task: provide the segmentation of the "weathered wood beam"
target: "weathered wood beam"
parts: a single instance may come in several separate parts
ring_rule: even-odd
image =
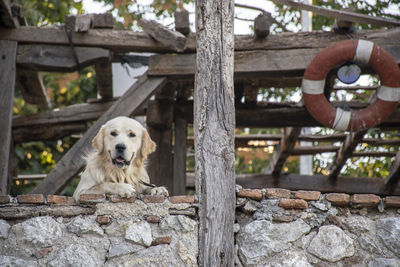
[[[13,127],[12,133],[14,140],[15,144],[18,144],[26,142],[37,141],[50,141],[55,140],[74,134],[79,134],[84,132],[87,130],[87,126],[86,122],[70,122],[68,123],[55,123],[48,125],[41,125],[44,127],[35,127],[31,126],[23,127]]]
[[[186,195],[186,168],[187,146],[186,142],[187,136],[187,122],[183,119],[179,118],[175,118],[174,125],[175,134],[174,139],[174,166],[173,170],[174,180],[172,191],[174,195]]]
[[[111,118],[124,115],[129,116],[158,89],[163,86],[166,80],[165,78],[148,78],[146,73],[144,74],[130,87],[126,93],[107,110],[85,134],[84,136],[77,141],[57,164],[53,170],[48,175],[45,180],[34,189],[33,193],[52,194],[60,192],[63,188],[73,177],[77,175],[79,171],[83,168],[85,163],[82,156],[91,149],[91,141],[97,133],[101,126]]]
[[[13,177],[17,176],[18,174],[17,163],[17,159],[15,151],[15,145],[13,141],[14,140],[11,140],[10,145],[10,149],[8,161],[8,177],[7,181],[6,190],[7,194],[10,194],[10,192],[12,184]],[[1,192],[0,194],[1,196]]]
[[[335,183],[331,183],[329,177],[320,175],[313,175],[281,174],[280,178],[275,180],[272,175],[261,174],[257,175],[241,175],[236,178],[236,182],[246,188],[267,188],[274,187],[283,188],[291,190],[304,190],[319,191],[325,193],[329,193],[333,192],[340,193],[357,194],[396,195],[400,195],[400,186],[391,189],[394,191],[390,191],[385,188],[384,179],[380,178],[343,177],[338,177]]]
[[[274,77],[281,76],[287,76],[292,77],[301,76],[307,66],[318,53],[321,49],[295,49],[291,50],[263,51],[243,51],[235,52],[234,70],[236,79],[241,76],[247,77],[261,77],[270,76]],[[177,55],[157,55],[150,57],[148,71],[150,76],[173,76],[184,77],[193,76],[196,71],[196,54],[181,54]]]
[[[96,120],[102,116],[117,100],[117,98],[106,102],[87,103],[70,105],[64,108],[55,110],[51,110],[29,115],[19,115],[13,117],[13,130],[21,127],[44,128],[51,124],[67,124],[73,122],[84,122]]]
[[[24,67],[30,70],[70,72],[78,69],[78,67],[83,67],[97,63],[102,63],[111,59],[111,53],[108,49],[89,47],[75,47],[73,51],[70,46],[46,45],[19,45],[18,48],[17,62],[18,66]],[[75,52],[79,62],[75,61]]]
[[[10,28],[17,28],[20,26],[19,22],[18,17],[14,16],[13,12],[12,11],[12,6],[10,2],[10,0],[0,0],[0,26],[4,26]]]
[[[243,77],[261,78],[264,77],[297,77],[302,76],[309,63],[322,49],[316,48],[305,49],[301,48],[296,49],[276,50],[242,51],[235,52],[235,61],[234,63],[235,79]],[[149,64],[149,75],[154,76],[169,76],[178,78],[181,77],[190,77],[194,75],[196,70],[196,54],[187,54],[169,55],[157,55],[150,57]],[[400,64],[400,45],[396,46],[398,50],[391,53],[396,62]]]
[[[271,21],[271,17],[272,18],[270,13],[261,13],[255,18],[254,23],[254,32],[257,38],[264,38],[268,36],[270,32]]]
[[[156,151],[149,156],[147,170],[152,183],[156,184],[158,186],[166,186],[171,195],[172,193],[174,181],[173,172],[173,147],[172,143],[173,135],[172,131],[174,103],[175,87],[174,83],[167,83],[163,88],[156,93],[155,98],[156,99],[148,101],[146,117],[146,125],[150,136],[157,146]]]
[[[284,129],[284,134],[280,142],[279,149],[273,155],[270,161],[269,166],[266,172],[275,176],[279,176],[284,164],[289,156],[291,155],[297,141],[299,135],[301,131],[301,127],[288,127]]]
[[[294,150],[291,151],[291,155],[313,155],[323,153],[332,152],[336,152],[341,148],[337,146],[320,145],[318,146],[298,146],[292,149]]]
[[[199,251],[198,260],[199,266],[234,266],[234,235],[235,205],[236,201],[235,192],[235,171],[234,164],[235,160],[234,141],[235,115],[233,67],[234,57],[234,35],[233,31],[234,5],[234,0],[215,1],[211,0],[195,0],[197,48],[197,66],[194,95],[194,122],[196,174],[196,193],[199,204]]]
[[[161,24],[153,20],[140,19],[140,25],[143,29],[145,33],[146,32],[151,36],[157,41],[176,52],[183,52],[185,47],[186,37],[181,33],[177,31],[173,31]]]
[[[72,38],[74,46],[99,47],[109,49],[115,52],[158,52],[163,53],[175,51],[156,41],[146,33],[142,32],[136,32],[124,30],[99,29],[91,29],[86,33],[72,33]],[[325,48],[331,43],[348,39],[346,35],[341,35],[331,32],[303,32],[299,33],[284,33],[269,35],[268,38],[256,41],[252,35],[241,35],[235,36],[235,51],[266,50],[304,49],[319,48]],[[24,26],[17,29],[0,29],[0,39],[13,40],[23,44],[27,43],[32,44],[70,45],[65,30],[55,27],[40,27]],[[398,47],[400,40],[400,28],[392,28],[394,29],[374,30],[365,30],[357,32],[360,38],[374,42],[389,51],[392,55],[397,52],[400,53]],[[196,39],[195,34],[188,34],[186,42],[186,47],[184,52],[192,52],[196,51]]]
[[[377,17],[356,13],[347,11],[339,10],[335,10],[317,6],[289,0],[272,0],[275,4],[287,5],[293,8],[302,10],[306,10],[328,17],[339,19],[343,19],[343,20],[355,22],[380,26],[392,26],[390,27],[400,26],[400,22],[396,20],[387,18]]]
[[[27,69],[18,68],[16,81],[17,87],[21,92],[24,99],[27,103],[38,105],[42,110],[46,110],[51,108],[50,100],[46,92],[46,89],[43,82],[41,75],[36,71],[27,70]]]
[[[185,35],[189,34],[190,33],[189,16],[189,12],[186,10],[180,10],[174,12],[175,30]]]
[[[16,71],[16,59],[17,43],[13,41],[0,41],[0,115],[0,123],[1,127],[0,134],[0,139],[2,144],[0,147],[0,195],[4,195],[8,194],[7,190],[8,186],[9,163],[10,147],[12,144],[12,119],[13,109],[14,91]]]
[[[96,81],[98,92],[98,97],[103,100],[108,100],[113,98],[113,86],[112,67],[112,63],[107,60],[104,60],[101,64],[100,62],[96,64],[95,63]]]
[[[55,129],[59,129],[58,123],[65,124],[75,123],[80,121],[84,122],[96,120],[113,104],[114,100],[105,102],[84,104],[78,104],[69,106],[60,110],[42,112],[37,114],[21,116],[14,116],[13,121],[13,132],[15,143],[25,142],[40,139],[40,135],[31,135],[21,129],[25,127],[32,128],[47,128],[51,132],[58,132]],[[277,108],[272,106],[269,108],[253,108],[255,109],[240,108],[236,110],[237,127],[276,127],[297,126],[301,127],[320,126],[307,112],[304,107],[301,108],[297,107]],[[342,134],[324,136],[299,136],[299,141],[325,142],[338,141],[344,141],[346,135]],[[177,106],[175,110],[176,116],[184,119],[193,124],[193,106],[189,104],[182,106]],[[400,128],[400,109],[398,109],[385,121],[378,127],[391,128]],[[281,135],[267,136],[262,136],[258,137],[248,136],[250,137],[241,136],[237,137],[236,146],[241,146],[250,139],[257,140],[280,140]],[[374,146],[383,145],[399,145],[400,139],[381,140],[368,138],[361,141]],[[135,111],[135,115],[145,115],[145,105]],[[54,140],[63,135],[60,133],[53,138],[48,136],[49,140]],[[193,147],[193,140],[187,144]],[[81,132],[81,127],[78,128],[75,132]],[[64,136],[71,134],[67,130]],[[74,129],[70,125],[69,130]],[[53,131],[52,127],[56,127]]]
[[[253,127],[257,128],[270,127],[286,127],[290,126],[295,127],[312,127],[316,126],[321,127],[322,125],[315,120],[307,111],[305,107],[284,107],[280,108],[256,107],[236,109],[236,127]],[[400,110],[398,107],[386,120],[376,127],[385,128],[400,128]],[[177,107],[175,111],[176,115],[186,119],[189,123],[193,123],[193,106],[189,104]],[[356,109],[356,106],[349,103],[349,107]],[[360,107],[357,103],[357,108],[361,108]]]
[[[386,178],[384,182],[387,188],[388,187],[392,186],[395,184],[399,181],[400,177],[400,152],[399,150],[396,154],[395,158],[391,166],[389,174]]]
[[[390,188],[394,190],[385,189],[384,179],[380,178],[362,177],[346,177],[342,176],[337,178],[336,183],[332,184],[327,176],[319,175],[281,174],[280,178],[278,179],[272,175],[266,174],[236,174],[236,183],[246,188],[283,188],[295,191],[296,190],[302,190],[319,191],[323,193],[335,193],[362,194],[391,195],[400,195],[400,186]],[[186,173],[187,179],[187,188],[194,188],[194,173],[190,172]]]
[[[87,32],[91,28],[100,28],[104,29],[105,28],[112,29],[114,25],[113,15],[110,13],[104,13],[102,14],[88,14],[70,15],[66,16],[65,21],[65,27],[68,31],[81,32]]]
[[[363,138],[363,137],[367,131],[365,130],[363,131],[357,132],[353,134],[351,133],[348,134],[342,146],[337,153],[335,158],[332,164],[328,167],[329,173],[329,178],[330,178],[334,180],[339,176],[341,170],[345,164],[347,160],[347,159],[351,157],[356,147]]]

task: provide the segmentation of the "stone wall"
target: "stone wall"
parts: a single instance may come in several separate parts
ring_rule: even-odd
[[[82,196],[87,199],[80,205],[69,204],[72,199],[58,196],[49,196],[45,205],[43,195],[30,195],[28,200],[21,196],[18,200],[10,199],[13,203],[22,199],[23,204],[10,203],[4,204],[0,207],[0,260],[0,266],[118,266],[197,266],[197,251],[198,224],[195,219],[196,213],[192,197],[172,197],[167,200],[162,197],[145,196],[141,200],[129,199],[121,199],[113,196],[107,201],[103,195],[90,195]],[[54,204],[54,198],[61,204]]]
[[[197,207],[194,196],[179,196],[166,198],[159,196],[143,196],[127,199],[114,196],[94,195],[82,195],[80,205],[74,203],[72,198],[50,195],[46,198],[41,195],[26,195],[15,198],[8,196],[0,196],[0,266],[197,266],[198,244],[198,234]],[[242,189],[238,186],[235,231],[236,266],[400,266],[400,197],[381,197],[374,195],[321,194],[320,192],[300,191],[293,192],[283,189]]]
[[[400,266],[400,208],[400,197],[391,197],[381,198],[375,195],[322,194],[318,192],[301,191],[293,192],[281,189],[251,190],[237,189],[237,222],[235,226],[236,238],[236,266],[243,266],[338,266],[368,266],[372,267],[391,266]]]

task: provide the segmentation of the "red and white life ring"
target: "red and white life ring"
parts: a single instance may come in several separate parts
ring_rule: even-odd
[[[323,125],[341,131],[361,131],[372,127],[380,123],[388,117],[397,107],[400,97],[400,70],[396,62],[389,53],[382,48],[369,41],[363,40],[347,40],[335,43],[324,49],[314,58],[305,71],[302,83],[302,88],[304,104],[311,115],[319,122]],[[324,94],[325,77],[330,70],[340,64],[348,61],[352,61],[361,65],[369,64],[379,76],[381,81],[381,85],[377,92],[377,99],[367,107],[358,111],[346,111],[340,108],[336,108],[329,103]]]

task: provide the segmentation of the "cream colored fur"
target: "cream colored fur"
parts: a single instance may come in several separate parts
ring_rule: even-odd
[[[151,183],[149,177],[145,169],[145,163],[147,156],[155,150],[156,146],[148,134],[145,128],[138,122],[128,117],[118,117],[109,121],[103,125],[93,140],[92,145],[96,149],[88,154],[86,158],[87,165],[85,171],[81,174],[81,179],[74,193],[73,197],[78,201],[81,194],[113,194],[125,197],[130,197],[134,194],[142,194],[163,195],[168,196],[168,192],[165,187],[158,187],[152,188],[139,182]],[[131,163],[122,166],[118,166],[112,162],[120,155],[117,148],[117,144],[125,146],[122,158]]]

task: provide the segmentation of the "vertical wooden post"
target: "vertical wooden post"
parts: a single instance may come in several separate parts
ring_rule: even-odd
[[[170,194],[172,194],[173,188],[173,173],[172,134],[173,112],[173,108],[175,88],[172,83],[167,83],[160,91],[156,93],[155,100],[148,102],[148,107],[146,117],[147,128],[150,136],[157,145],[156,151],[150,155],[147,169],[150,179],[150,181],[158,186],[166,186]]]
[[[15,81],[16,69],[16,62],[17,42],[3,40],[5,41],[0,41],[0,115],[0,126],[1,124],[0,137],[1,142],[0,149],[0,195],[4,195],[8,193],[7,190],[8,182],[10,145],[12,145],[12,121],[13,105]]]
[[[196,170],[196,191],[199,202],[199,266],[234,266],[234,236],[233,231],[235,208],[234,136],[235,118],[233,72],[234,39],[233,30],[233,16],[234,0],[196,0],[195,4],[196,12],[197,62],[197,68],[195,80],[194,105],[194,131]]]
[[[174,155],[173,160],[174,158],[173,181],[173,186],[172,191],[173,195],[184,195],[186,192],[186,165],[187,143],[187,121],[182,118],[175,118],[175,136],[174,151]]]

